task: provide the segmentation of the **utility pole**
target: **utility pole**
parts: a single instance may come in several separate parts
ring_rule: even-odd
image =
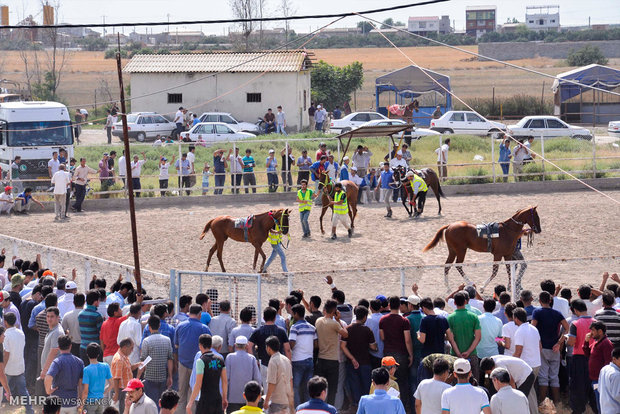
[[[103,29],[103,36],[105,39],[106,33],[106,27],[104,25]],[[105,25],[106,21],[105,23],[106,16],[104,14],[102,17],[103,24]]]

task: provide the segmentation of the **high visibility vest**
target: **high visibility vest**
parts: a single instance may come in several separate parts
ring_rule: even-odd
[[[336,204],[335,203],[333,207],[334,209],[334,213],[336,214],[340,214],[344,215],[348,214],[348,203],[346,198],[345,197],[342,204]],[[337,203],[342,199],[345,195],[344,191],[338,191],[334,196],[334,201]]]
[[[272,245],[276,245],[281,242],[282,238],[282,234],[280,232],[280,228],[278,224],[276,222],[275,226],[275,230],[271,228],[268,234],[268,240]]]
[[[419,183],[419,191],[426,192],[428,189],[428,187],[426,183],[422,178],[417,175],[414,175],[414,177],[412,181],[411,182],[411,186],[413,190],[414,188],[414,183]]]
[[[302,212],[307,210],[311,210],[312,206],[312,190],[308,189],[307,188],[304,194],[302,190],[298,190],[297,195],[299,201],[299,211]]]

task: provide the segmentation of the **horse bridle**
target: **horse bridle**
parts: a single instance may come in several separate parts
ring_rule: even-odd
[[[535,223],[534,216],[534,209],[533,206],[530,210],[532,225],[532,230],[535,231],[537,230]],[[526,224],[528,223],[526,222],[521,222],[517,220],[514,219],[514,217],[511,217],[511,220],[518,225],[522,226]]]
[[[332,185],[332,189],[331,192],[326,191],[327,186],[332,184],[332,183],[331,180],[331,179],[327,173],[323,172],[320,174],[322,174],[326,177],[325,178],[324,182],[319,181],[322,185],[323,183],[323,192],[327,194],[329,198],[334,192],[334,186]]]

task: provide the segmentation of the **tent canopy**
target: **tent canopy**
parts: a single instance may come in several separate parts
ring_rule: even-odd
[[[445,96],[446,90],[450,90],[450,77],[427,69],[422,70],[416,66],[411,65],[400,69],[377,78],[376,81],[376,94],[386,91],[393,91],[401,95],[408,95],[411,97],[415,97],[425,93],[435,91]],[[429,75],[439,83],[440,85],[428,77]]]
[[[610,67],[596,64],[592,64],[587,66],[582,67],[559,74],[553,84],[552,88],[553,92],[557,94],[559,90],[560,102],[564,102],[580,94],[589,89],[568,81],[575,81],[585,85],[592,86],[607,90],[611,90],[620,86],[620,70],[614,69]]]

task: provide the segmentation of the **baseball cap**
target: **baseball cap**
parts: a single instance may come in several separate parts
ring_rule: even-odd
[[[11,279],[11,286],[12,288],[18,286],[18,285],[23,284],[25,277],[22,275],[18,273],[16,275],[15,273]]]
[[[7,300],[9,300],[10,296],[8,291],[3,290],[1,291],[0,292],[0,302]]]
[[[461,358],[457,358],[453,364],[454,368],[454,372],[458,374],[465,374],[470,372],[471,370],[471,365],[469,361],[465,359]]]
[[[407,303],[407,299],[409,298],[406,297],[400,297],[400,303],[402,304]]]
[[[390,356],[386,357],[383,357],[381,361],[381,365],[386,367],[399,366],[394,357]]]
[[[166,157],[162,157],[161,160],[166,161],[167,161],[167,158]]]
[[[421,300],[417,295],[410,295],[407,299],[407,301],[413,305],[419,305],[419,304]]]
[[[357,171],[357,166],[356,168],[355,166],[350,169],[353,171]]]
[[[11,186],[6,186],[4,189],[4,191],[9,191],[13,189],[13,187]]]
[[[247,345],[248,341],[247,337],[243,336],[237,336],[235,340],[235,344],[242,345]]]
[[[69,281],[66,283],[65,290],[76,289],[77,289],[77,284],[73,281]]]
[[[136,390],[141,388],[145,388],[141,380],[134,378],[129,381],[126,387],[122,391],[126,392]]]
[[[275,153],[275,150],[274,149],[270,149],[269,152],[270,153]]]
[[[385,301],[387,300],[386,296],[382,295],[377,295],[375,298],[376,300]]]
[[[321,109],[322,107],[322,105],[317,105],[317,109]]]
[[[53,276],[53,272],[51,270],[47,270],[41,275],[44,276]]]
[[[347,156],[343,157],[343,161],[349,160],[349,158],[350,157]]]
[[[403,154],[401,150],[398,150],[396,154],[399,155],[401,155],[402,157]]]

